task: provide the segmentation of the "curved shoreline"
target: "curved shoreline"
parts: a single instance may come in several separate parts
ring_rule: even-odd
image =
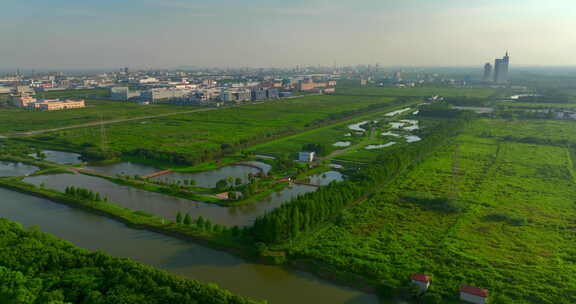
[[[64,197],[57,192],[52,190],[34,189],[29,189],[26,184],[20,185],[16,183],[0,179],[0,187],[21,193],[45,199],[71,207],[76,208],[117,221],[131,228],[145,230],[186,241],[190,241],[209,248],[226,252],[244,259],[249,262],[268,265],[273,265],[292,270],[304,271],[328,282],[340,286],[357,290],[362,292],[374,294],[376,288],[367,281],[361,279],[360,275],[352,281],[348,280],[344,277],[354,276],[358,275],[340,273],[330,269],[327,264],[324,268],[301,259],[289,260],[283,264],[275,264],[265,257],[259,255],[255,248],[244,246],[234,246],[210,239],[208,235],[202,235],[202,232],[195,235],[189,232],[179,231],[177,227],[172,226],[176,224],[166,224],[156,223],[156,225],[149,223],[139,223],[127,217],[120,214],[116,214],[111,210],[106,210],[96,207],[97,203],[91,204]],[[151,218],[140,215],[135,215],[132,213],[131,215],[142,221],[150,221]],[[352,282],[368,284],[365,286],[360,286]],[[133,212],[133,210],[117,207],[128,211]]]

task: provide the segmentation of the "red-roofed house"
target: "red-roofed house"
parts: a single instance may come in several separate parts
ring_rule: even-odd
[[[411,276],[411,279],[412,283],[417,285],[418,287],[419,285],[420,290],[424,292],[427,291],[430,285],[431,281],[431,277],[427,276],[423,274],[415,274]]]
[[[470,286],[462,285],[460,288],[460,299],[467,302],[471,303],[482,304],[486,304],[487,302],[488,297],[489,293],[488,290]]]

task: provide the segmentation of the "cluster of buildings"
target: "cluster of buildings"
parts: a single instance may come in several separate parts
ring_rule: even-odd
[[[84,108],[85,106],[85,100],[71,100],[49,99],[37,99],[35,96],[35,91],[31,88],[27,86],[17,86],[13,94],[11,94],[9,100],[12,105],[16,107],[25,109],[43,111],[55,111],[60,110]]]
[[[489,291],[485,289],[466,285],[462,285],[459,290],[460,292],[460,300],[467,303],[478,304],[484,304],[488,303]],[[426,292],[429,288],[431,284],[432,278],[429,276],[422,274],[415,274],[410,277],[411,283],[415,285],[419,288],[421,292]]]
[[[253,101],[273,100],[292,97],[294,91],[322,94],[330,94],[335,92],[336,80],[332,79],[333,75],[325,74],[317,74],[313,75],[297,75],[289,77],[277,78],[270,76],[257,77],[253,78],[244,76],[219,76],[192,78],[182,76],[166,78],[145,76],[134,81],[130,80],[127,85],[109,87],[110,99],[122,101],[135,101],[141,103],[171,103],[183,105],[204,105],[219,106],[225,103],[237,103]]]
[[[507,51],[503,58],[499,58],[495,59],[494,67],[490,63],[486,63],[484,66],[483,82],[492,82],[496,84],[504,84],[508,82],[508,78],[510,58]]]

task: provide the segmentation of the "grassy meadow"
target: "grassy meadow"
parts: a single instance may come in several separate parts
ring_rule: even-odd
[[[362,275],[374,281],[393,288],[405,286],[411,273],[424,273],[433,276],[431,292],[442,296],[449,303],[457,303],[458,288],[462,283],[489,289],[493,303],[576,303],[576,265],[575,202],[576,192],[573,160],[570,151],[563,145],[533,144],[507,140],[508,133],[545,137],[549,134],[561,133],[560,137],[575,141],[576,133],[570,135],[559,132],[568,126],[554,121],[526,121],[511,123],[495,120],[482,120],[441,150],[370,198],[341,212],[335,219],[314,232],[300,236],[290,248],[291,255],[329,265],[338,270]],[[489,132],[491,137],[481,137],[480,132]]]
[[[498,92],[492,89],[474,88],[443,88],[427,87],[405,88],[389,88],[367,87],[351,87],[338,88],[336,94],[341,95],[370,96],[402,97],[428,97],[438,95],[445,97],[471,97],[486,98],[494,95]]]
[[[370,131],[362,134],[349,129],[349,125],[365,121],[374,120],[385,120],[384,114],[407,107],[409,105],[401,105],[376,111],[369,114],[339,123],[332,125],[304,132],[296,135],[283,138],[273,141],[257,145],[250,147],[247,151],[278,156],[285,155],[293,155],[302,150],[303,146],[309,144],[319,144],[327,147],[327,153],[331,153],[335,151],[347,148],[334,146],[337,141],[350,142],[351,146],[360,143],[369,139]]]
[[[391,98],[334,96],[312,96],[292,100],[250,105],[200,113],[185,114],[106,126],[109,147],[112,151],[125,152],[140,148],[163,152],[172,152],[188,154],[204,153],[212,149],[219,149],[225,144],[238,144],[255,138],[264,141],[272,139],[277,135],[294,133],[342,118],[356,111],[363,111],[372,106],[385,106],[395,100]],[[64,146],[79,151],[100,141],[100,127],[93,127],[56,132],[36,137],[37,140]]]
[[[169,113],[191,111],[196,108],[188,106],[162,105],[160,104],[150,105],[140,105],[133,103],[114,101],[88,99],[86,102],[86,108],[47,112],[32,111],[8,107],[0,107],[0,134],[5,134],[28,131],[63,127],[87,123],[100,121],[101,117],[104,121],[155,115],[165,113]]]

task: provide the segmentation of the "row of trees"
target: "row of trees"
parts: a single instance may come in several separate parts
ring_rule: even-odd
[[[98,193],[91,190],[70,186],[65,188],[65,194],[74,198],[77,199],[96,202],[106,202],[108,201],[107,197],[103,197]]]
[[[463,118],[445,121],[433,129],[423,141],[382,154],[375,162],[364,168],[347,172],[349,179],[343,183],[332,184],[322,188],[315,192],[306,194],[298,197],[267,214],[256,219],[254,224],[251,228],[251,233],[257,242],[276,243],[288,240],[300,233],[316,227],[338,213],[343,208],[361,198],[372,190],[387,182],[412,165],[420,161],[427,155],[443,144],[462,129],[467,120]]]
[[[131,260],[112,257],[100,252],[92,252],[76,247],[70,243],[36,230],[25,230],[19,225],[0,218],[0,303],[13,304],[65,304],[72,303],[95,304],[154,304],[169,303],[192,304],[200,303],[207,304],[246,304],[254,302],[235,295],[218,287],[180,278]]]
[[[217,224],[212,223],[209,219],[206,219],[201,216],[194,220],[188,213],[184,213],[178,212],[176,218],[176,223],[183,226],[193,228],[201,231],[210,232],[221,233],[225,234],[228,233],[236,237],[244,237],[247,233],[247,228],[241,228],[237,226],[230,227],[224,226]]]

